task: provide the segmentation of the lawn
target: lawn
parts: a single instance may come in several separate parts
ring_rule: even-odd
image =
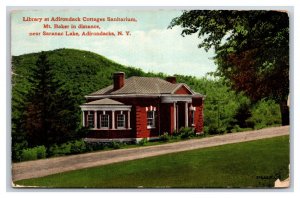
[[[21,185],[30,186],[53,187],[76,187],[99,188],[134,188],[138,187],[151,188],[249,188],[253,187],[260,188],[272,187],[276,178],[284,179],[288,177],[289,153],[289,136],[278,137],[253,141],[194,150],[130,161],[103,166],[84,169],[62,173],[34,179],[21,180],[14,183]]]

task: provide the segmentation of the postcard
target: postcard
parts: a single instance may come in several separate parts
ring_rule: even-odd
[[[135,188],[167,189],[182,188],[191,189],[216,188],[253,189],[286,188],[290,187],[289,68],[289,31],[289,10],[212,10],[168,8],[162,9],[96,8],[48,8],[11,10],[11,81],[12,95],[11,104],[12,186],[16,188]]]

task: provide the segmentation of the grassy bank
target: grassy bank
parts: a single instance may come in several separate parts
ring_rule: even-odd
[[[131,161],[67,172],[48,176],[40,178],[17,181],[15,184],[32,186],[53,187],[78,187],[101,188],[144,187],[155,187],[159,188],[170,187],[187,187],[191,188],[230,187],[238,188],[257,187],[272,187],[276,178],[285,179],[288,175],[289,153],[289,136],[279,137],[242,143],[226,145],[177,153]]]

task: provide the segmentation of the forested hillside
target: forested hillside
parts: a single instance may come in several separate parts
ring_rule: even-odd
[[[164,78],[165,74],[146,73],[139,69],[131,67],[126,67],[110,60],[102,56],[91,52],[72,49],[60,49],[41,53],[35,53],[12,57],[12,142],[13,160],[19,160],[19,156],[21,151],[27,148],[43,145],[48,149],[55,144],[61,144],[68,141],[79,139],[84,136],[85,130],[81,128],[81,112],[79,107],[85,100],[84,96],[90,93],[107,86],[112,83],[112,74],[116,71],[122,71],[126,73],[126,77],[135,76],[158,76]],[[272,101],[261,101],[255,104],[251,104],[250,100],[246,97],[231,90],[219,79],[198,78],[194,77],[177,75],[177,81],[187,83],[193,90],[206,95],[204,111],[205,123],[205,132],[210,134],[241,131],[245,128],[260,128],[280,124],[280,108]],[[48,132],[42,132],[47,125]]]

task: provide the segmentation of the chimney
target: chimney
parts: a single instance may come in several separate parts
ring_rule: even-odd
[[[166,76],[166,81],[167,81],[173,84],[176,84],[176,77],[174,76],[168,76],[167,78]]]
[[[114,90],[117,90],[123,87],[124,86],[125,78],[125,73],[123,72],[115,72],[113,75],[114,86]]]

